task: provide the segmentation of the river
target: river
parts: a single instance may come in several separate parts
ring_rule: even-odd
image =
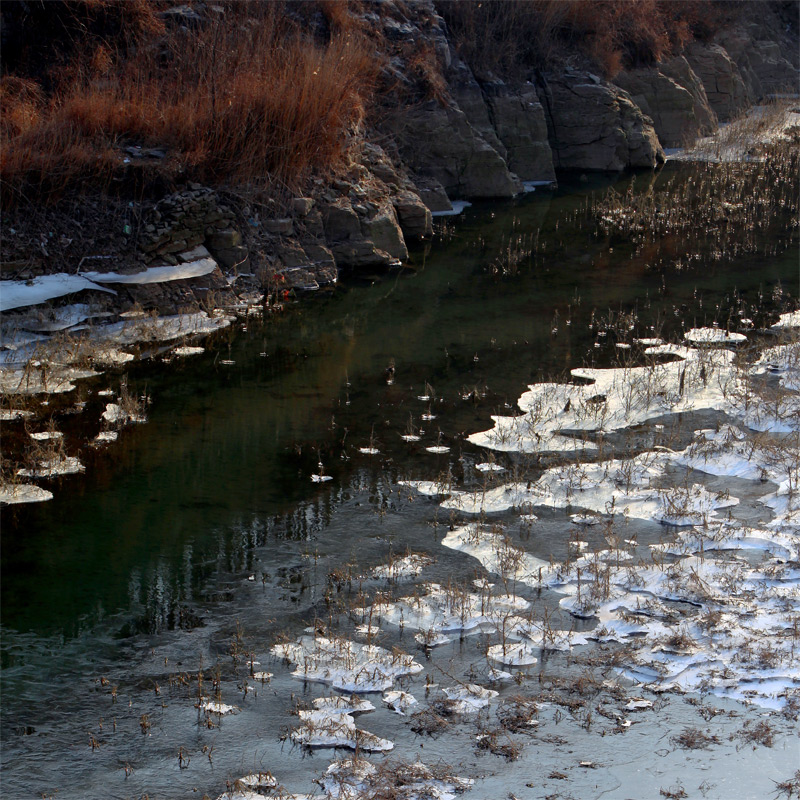
[[[470,556],[441,548],[448,515],[397,483],[401,480],[443,480],[475,485],[473,465],[487,456],[464,437],[492,426],[492,414],[510,414],[527,385],[581,366],[614,366],[641,357],[634,338],[679,338],[684,329],[750,317],[756,329],[798,296],[797,240],[788,233],[765,253],[680,267],[653,266],[662,254],[597,235],[586,206],[613,183],[609,178],[563,181],[557,191],[540,187],[515,202],[473,205],[457,217],[441,218],[435,240],[412,250],[408,265],[386,275],[343,275],[340,285],[267,318],[249,317],[209,341],[203,355],[167,361],[156,357],[81,384],[87,406],[83,414],[56,418],[69,452],[79,452],[87,473],[53,481],[53,501],[2,510],[2,682],[3,794],[9,797],[216,797],[237,774],[269,769],[286,785],[310,792],[310,776],[324,770],[325,756],[305,759],[300,749],[280,740],[294,680],[268,654],[275,639],[339,612],[337,601],[372,568],[409,549],[436,557],[425,581],[467,581],[483,573]],[[210,729],[194,705],[199,679],[241,697],[241,666],[230,652],[254,654],[277,677],[258,689],[258,714],[223,717]],[[150,398],[147,423],[123,428],[118,442],[98,451],[86,444],[100,428],[101,390],[121,382]],[[459,748],[446,738],[430,739],[393,726],[392,715],[369,726],[376,734],[392,737],[399,755],[453,760]],[[552,518],[533,547],[539,557],[560,556],[565,546],[563,520]],[[452,663],[471,664],[476,644],[453,644]],[[510,470],[522,464],[515,454],[494,454]],[[667,166],[658,180],[689,170],[686,166]],[[674,258],[681,242],[663,242],[663,252]],[[411,444],[400,437],[413,429],[422,439]],[[630,177],[615,184],[623,194]],[[638,177],[637,191],[651,179]]]

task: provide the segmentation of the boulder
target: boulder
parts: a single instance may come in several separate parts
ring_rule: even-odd
[[[690,65],[702,82],[711,107],[721,121],[728,121],[751,105],[753,101],[753,96],[747,87],[737,66],[723,47],[716,44],[707,44],[695,41],[687,48],[686,57]]]
[[[652,168],[664,161],[664,154],[650,118],[644,115],[626,92],[587,73],[570,72],[548,79],[538,91],[546,114],[548,133],[556,169],[603,171],[620,171],[629,167]]]
[[[408,253],[393,205],[387,201],[375,206],[368,214],[360,218],[348,198],[339,198],[323,207],[322,214],[326,238],[337,266],[363,267],[390,266],[408,257]]]
[[[229,248],[218,248],[213,251],[214,257],[224,268],[229,269],[236,268],[237,270],[245,272],[249,270],[249,253],[247,247],[240,245]]]
[[[225,249],[235,247],[242,244],[242,237],[240,232],[234,229],[228,229],[224,230],[218,230],[210,234],[206,240],[206,245],[209,250],[213,251],[219,249]]]
[[[294,231],[292,218],[285,217],[287,218],[273,218],[263,220],[263,228],[269,233],[282,236],[291,236]]]
[[[716,42],[721,45],[736,64],[744,82],[754,101],[758,101],[771,94],[797,93],[798,73],[796,68],[784,55],[780,45],[775,40],[760,38],[769,34],[755,26],[738,26],[722,31],[716,38]]]
[[[502,159],[506,160],[507,154],[503,142],[499,139],[489,112],[483,90],[471,71],[462,60],[456,59],[448,75],[448,85],[458,106],[464,113],[470,125],[498,154]]]
[[[704,136],[714,133],[718,127],[717,117],[710,105],[702,82],[693,70],[684,56],[678,56],[658,64],[658,68],[661,73],[669,77],[689,92],[692,97],[694,114],[699,126],[699,134]]]
[[[695,113],[695,101],[690,92],[673,79],[655,68],[645,68],[621,72],[614,80],[615,84],[629,93],[634,101],[642,111],[652,119],[655,130],[662,145],[668,147],[679,147],[697,138],[701,133],[701,125]]]
[[[404,163],[418,175],[436,180],[442,185],[448,195],[485,198],[512,197],[522,188],[517,178],[510,173],[504,160],[492,146],[470,125],[464,112],[455,106],[445,107],[433,100],[405,110],[390,123]]]
[[[361,229],[364,239],[372,242],[375,249],[388,253],[394,259],[402,261],[408,259],[408,252],[394,207],[390,203],[384,202],[373,216],[361,219]]]
[[[452,210],[452,205],[443,186],[439,182],[434,179],[420,176],[415,176],[414,181],[415,186],[421,200],[431,212],[446,211]]]
[[[403,235],[407,238],[419,239],[432,234],[432,219],[431,212],[418,195],[410,191],[404,190],[397,193],[392,200]]]
[[[549,143],[545,115],[534,85],[529,82],[513,89],[501,81],[484,84],[484,94],[494,129],[504,148],[507,168],[522,180],[539,181],[555,181],[552,150]]]
[[[300,217],[306,217],[311,210],[314,204],[314,199],[307,197],[297,197],[292,199],[292,209],[295,214]]]
[[[346,241],[352,239],[357,239],[361,237],[361,227],[358,215],[353,209],[350,202],[347,198],[339,198],[325,206],[322,212],[322,219],[327,240],[333,242]]]

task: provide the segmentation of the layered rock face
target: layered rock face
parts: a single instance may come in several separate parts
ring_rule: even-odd
[[[154,203],[141,203],[137,259],[142,264],[174,264],[194,258],[198,247],[205,248],[231,277],[250,276],[264,288],[312,289],[335,281],[340,268],[367,269],[391,267],[408,259],[408,243],[432,234],[432,212],[451,210],[455,198],[509,198],[523,191],[525,182],[555,182],[557,170],[612,171],[655,168],[664,161],[663,147],[680,147],[696,137],[715,132],[717,125],[772,94],[798,91],[798,54],[795,40],[772,17],[741,22],[708,42],[694,41],[681,54],[647,67],[622,71],[609,82],[585,70],[560,65],[538,70],[522,65],[513,76],[475,70],[461,57],[433,0],[367,0],[352,12],[372,32],[383,59],[381,106],[371,129],[354,131],[349,161],[335,177],[317,178],[304,195],[279,204],[246,204],[196,184]],[[427,85],[419,77],[420,58],[424,62]]]
[[[540,90],[540,96],[547,111],[548,128],[556,167],[562,169],[617,171],[630,167],[652,167],[664,161],[664,154],[650,118],[644,115],[626,92],[589,74],[568,73],[563,76],[548,80]]]
[[[679,57],[671,70],[667,65],[624,72],[615,78],[616,85],[627,91],[640,110],[652,119],[655,131],[663,147],[679,147],[701,135],[712,132],[715,128],[716,118],[708,103],[704,87],[683,57]]]
[[[407,241],[428,237],[432,230],[431,212],[449,210],[451,198],[509,198],[522,191],[524,182],[555,182],[557,170],[618,171],[630,168],[652,169],[664,161],[663,147],[678,147],[699,136],[711,134],[717,126],[767,95],[797,84],[797,67],[784,56],[785,47],[775,41],[777,33],[751,24],[723,32],[712,42],[694,42],[682,54],[648,67],[623,71],[610,82],[578,68],[522,73],[514,77],[474,72],[458,53],[433,0],[398,3],[389,0],[363,14],[370,27],[381,29],[390,55],[386,68],[389,82],[414,94],[412,54],[426,47],[441,81],[436,93],[421,101],[401,100],[384,114],[379,127],[383,145],[363,143],[347,175],[323,185],[313,198],[296,198],[287,214],[258,220],[256,228],[238,226],[206,197],[180,199],[177,209],[200,202],[194,223],[163,218],[155,227],[150,257],[181,258],[175,247],[201,239],[224,267],[248,255],[239,230],[254,248],[267,253],[268,270],[286,287],[313,288],[335,279],[338,268],[386,268],[408,258]]]

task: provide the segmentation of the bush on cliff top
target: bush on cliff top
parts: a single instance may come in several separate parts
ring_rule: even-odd
[[[15,52],[19,75],[5,70],[0,83],[2,153],[0,165],[4,203],[12,203],[31,192],[54,196],[82,181],[109,183],[125,173],[126,146],[158,147],[167,154],[155,167],[162,176],[266,183],[275,190],[298,187],[310,173],[331,170],[345,157],[350,135],[361,125],[377,71],[375,55],[356,30],[348,26],[345,6],[323,2],[301,6],[302,15],[317,10],[328,24],[323,36],[311,36],[297,20],[297,4],[246,2],[215,4],[216,11],[195,24],[165,24],[164,12],[175,7],[165,3],[117,2],[113,0],[67,0],[45,5],[55,30],[43,44],[31,42],[31,52]]]
[[[474,68],[507,74],[531,67],[544,68],[571,53],[580,52],[610,79],[623,68],[647,66],[676,52],[694,38],[706,39],[713,34],[732,11],[730,4],[724,0],[570,0],[494,0],[490,2],[465,2],[461,0],[438,0],[437,5],[448,23],[461,54]]]

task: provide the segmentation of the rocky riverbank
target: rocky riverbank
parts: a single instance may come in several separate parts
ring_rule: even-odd
[[[558,170],[613,171],[657,168],[665,159],[664,148],[680,146],[711,132],[752,105],[777,94],[798,90],[797,26],[786,25],[775,5],[763,6],[764,14],[745,14],[706,41],[694,40],[680,53],[646,67],[621,70],[610,81],[599,76],[579,53],[557,59],[551,69],[523,68],[511,77],[469,65],[433,0],[409,2],[366,3],[345,9],[382,49],[381,111],[351,136],[348,164],[335,175],[311,179],[303,193],[277,196],[187,181],[138,198],[121,189],[115,194],[70,196],[47,208],[19,204],[3,215],[2,278],[6,287],[50,274],[91,274],[96,286],[45,297],[41,290],[16,292],[1,305],[6,313],[32,305],[37,316],[65,296],[87,302],[108,316],[135,310],[165,314],[259,302],[278,303],[287,292],[315,290],[336,281],[341,269],[388,269],[408,259],[408,243],[431,235],[433,214],[451,211],[455,199],[512,197],[534,184],[555,182]],[[128,144],[120,152],[121,185],[140,185],[166,155],[159,150]],[[202,25],[211,8],[201,4],[174,10],[169,25]],[[151,267],[173,267],[148,275],[143,271]],[[190,265],[213,264],[201,274]],[[427,54],[422,70],[419,53]]]

